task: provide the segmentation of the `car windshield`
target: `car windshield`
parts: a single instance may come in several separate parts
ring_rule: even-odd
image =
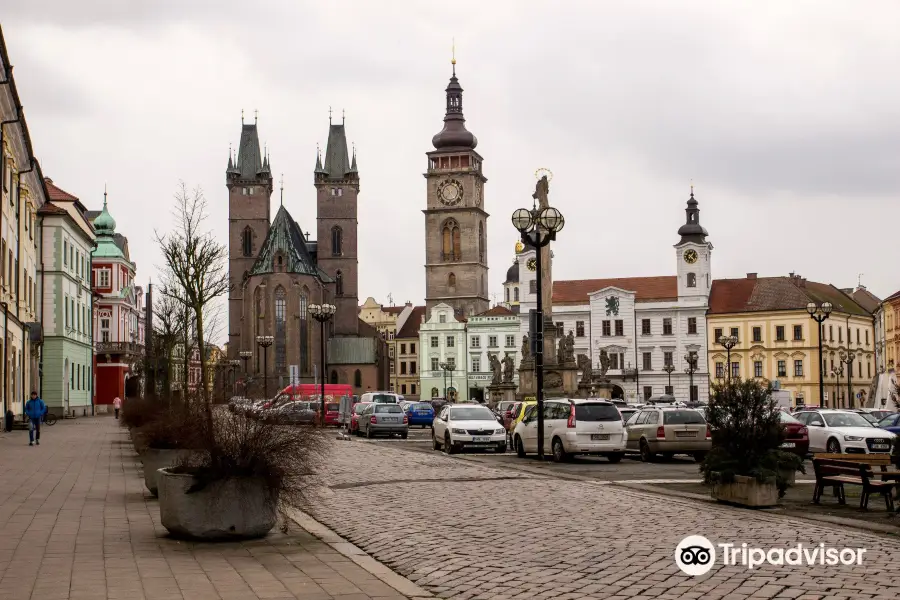
[[[433,411],[433,407],[427,403],[417,403],[410,405],[410,409],[417,411]]]
[[[373,402],[378,403],[396,403],[397,401],[395,396],[390,394],[373,394],[372,396]]]
[[[779,411],[779,416],[782,423],[786,424],[790,423],[797,424],[802,424],[800,421],[787,413],[783,411]]]
[[[821,413],[828,427],[872,427],[871,423],[860,415],[856,413]]]
[[[672,410],[663,412],[663,424],[668,425],[693,424],[706,424],[706,420],[701,413],[695,410]]]
[[[330,403],[326,404],[326,410],[329,411],[338,411],[339,409],[339,404],[337,403]]]
[[[395,404],[391,404],[389,405],[381,405],[375,407],[375,412],[380,413],[399,413],[403,412],[399,406]]]
[[[875,416],[869,413],[865,412],[861,413],[856,413],[858,414],[862,417],[869,422],[873,424],[876,424],[878,420]]]
[[[497,420],[490,410],[482,406],[459,406],[451,409],[451,419],[464,421],[469,420]]]
[[[582,403],[575,405],[575,413],[576,421],[589,421],[593,422],[602,421],[621,421],[622,417],[616,407],[610,404],[596,403]]]
[[[353,408],[353,412],[356,414],[360,414],[368,405],[368,403],[357,403]]]
[[[896,419],[896,415],[888,415],[880,420],[878,423],[878,427],[886,427],[893,426]]]

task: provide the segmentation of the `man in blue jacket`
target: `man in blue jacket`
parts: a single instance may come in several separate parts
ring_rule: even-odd
[[[46,405],[38,396],[36,391],[32,391],[30,400],[25,404],[25,413],[30,420],[29,435],[29,445],[32,446],[36,443],[40,446],[40,427],[42,419],[47,411]]]

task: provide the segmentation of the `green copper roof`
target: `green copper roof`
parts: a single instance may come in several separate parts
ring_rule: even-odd
[[[92,251],[92,257],[113,258],[125,258],[122,248],[117,244],[115,231],[116,223],[107,208],[107,196],[104,191],[104,202],[102,211],[93,220],[92,224],[95,230],[97,247]]]
[[[285,272],[317,276],[321,282],[329,283],[333,280],[318,267],[307,249],[305,236],[285,208],[281,206],[272,223],[259,255],[249,275],[256,275],[272,273],[278,270]],[[276,260],[279,255],[284,264],[277,270]]]

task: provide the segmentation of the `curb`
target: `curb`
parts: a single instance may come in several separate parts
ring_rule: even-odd
[[[353,544],[349,542],[307,514],[299,510],[292,510],[290,516],[296,524],[349,559],[363,569],[403,595],[413,600],[436,598],[434,596],[408,579],[400,575],[378,561]]]

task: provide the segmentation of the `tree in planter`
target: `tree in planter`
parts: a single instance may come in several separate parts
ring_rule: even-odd
[[[780,498],[787,488],[786,472],[799,470],[805,472],[800,457],[780,449],[784,439],[784,427],[781,421],[780,412],[772,395],[771,383],[762,383],[754,379],[743,380],[736,378],[729,382],[713,384],[712,394],[706,413],[712,436],[712,447],[699,467],[705,484],[720,483],[733,483],[736,476],[747,476],[762,482],[775,479]]]

